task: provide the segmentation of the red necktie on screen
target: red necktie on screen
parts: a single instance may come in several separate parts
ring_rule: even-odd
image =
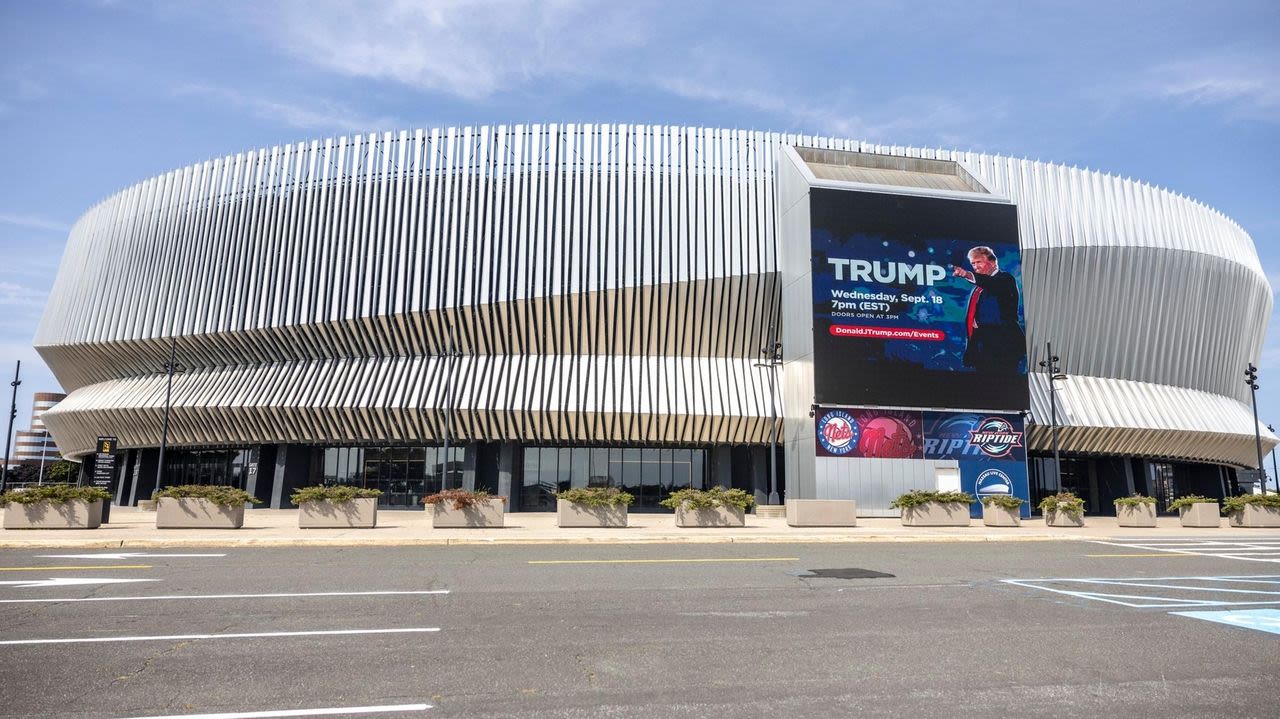
[[[982,287],[975,287],[971,295],[968,307],[966,324],[967,328],[967,336],[971,338],[976,325],[976,311],[979,297],[982,291]]]

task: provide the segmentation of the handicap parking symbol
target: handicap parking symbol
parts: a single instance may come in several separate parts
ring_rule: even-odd
[[[1171,614],[1195,618],[1250,629],[1276,634],[1280,634],[1280,609],[1249,609],[1251,610],[1197,611],[1171,612]]]

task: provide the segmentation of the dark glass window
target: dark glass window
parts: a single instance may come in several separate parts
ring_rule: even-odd
[[[635,495],[636,500],[631,509],[658,509],[659,503],[673,491],[691,486],[700,487],[704,477],[706,453],[704,449],[640,447],[525,447],[523,455],[523,476],[519,506],[522,511],[550,511],[555,509],[554,492],[572,487],[595,486],[616,486]]]

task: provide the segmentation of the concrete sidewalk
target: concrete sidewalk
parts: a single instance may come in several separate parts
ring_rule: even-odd
[[[1022,528],[985,528],[979,519],[964,528],[904,528],[897,518],[860,518],[855,528],[792,528],[782,519],[747,515],[745,528],[677,529],[673,514],[631,513],[627,529],[558,529],[554,513],[507,513],[503,529],[432,529],[429,513],[410,510],[380,511],[376,529],[299,529],[297,510],[247,510],[244,528],[237,530],[155,529],[155,512],[126,507],[112,507],[109,524],[93,530],[0,530],[0,548],[78,547],[87,548],[216,546],[372,546],[505,544],[749,543],[931,542],[1038,541],[1093,540],[1115,537],[1142,538],[1217,537],[1226,540],[1280,537],[1280,529],[1245,529],[1228,527],[1225,517],[1220,528],[1182,528],[1176,517],[1160,517],[1156,528],[1120,528],[1115,517],[1087,517],[1084,528],[1050,528],[1040,518],[1024,521]]]

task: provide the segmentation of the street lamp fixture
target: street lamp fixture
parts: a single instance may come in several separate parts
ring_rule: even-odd
[[[1263,456],[1260,437],[1260,426],[1257,411],[1256,393],[1259,388],[1257,381],[1257,369],[1252,363],[1248,363],[1245,373],[1246,384],[1250,387],[1254,420],[1257,461],[1258,482],[1261,495],[1266,495],[1266,489],[1262,458]]]
[[[776,473],[777,429],[776,392],[776,370],[782,363],[782,344],[776,341],[761,348],[762,361],[752,364],[756,368],[769,368],[770,408],[770,428],[769,483],[770,489],[768,497],[768,505],[779,505],[779,494],[777,490]],[[773,334],[772,326],[769,333]]]
[[[6,446],[3,465],[0,468],[0,493],[5,490],[7,482],[7,474],[9,465],[11,446],[13,434],[13,424],[17,415],[16,396],[17,388],[21,385],[20,374],[21,361],[18,361],[15,371],[14,379],[10,384],[13,389],[12,391],[11,408],[9,415],[8,430],[6,437]]]
[[[1062,491],[1061,476],[1061,469],[1058,434],[1058,423],[1056,411],[1056,382],[1069,380],[1068,376],[1062,372],[1059,364],[1060,358],[1052,353],[1051,343],[1046,342],[1046,360],[1041,360],[1038,364],[1049,374],[1050,390],[1050,419],[1056,481],[1059,491]]]

